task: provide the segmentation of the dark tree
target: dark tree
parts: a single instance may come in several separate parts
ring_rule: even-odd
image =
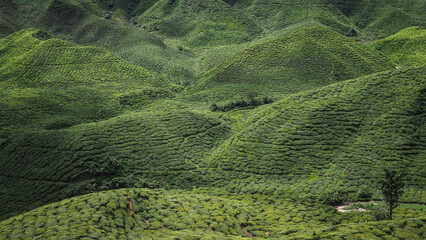
[[[405,176],[404,172],[400,171],[397,169],[393,167],[385,167],[384,170],[385,178],[380,181],[381,189],[383,195],[385,199],[384,200],[388,206],[389,208],[389,219],[392,220],[392,215],[393,209],[397,207],[399,198],[403,193],[405,191],[403,190],[404,184],[404,176]]]

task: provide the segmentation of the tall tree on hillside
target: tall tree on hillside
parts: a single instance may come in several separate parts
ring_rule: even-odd
[[[405,175],[404,172],[397,169],[393,167],[385,167],[384,170],[385,178],[380,181],[381,189],[383,195],[385,199],[384,200],[389,208],[389,219],[392,220],[393,209],[397,207],[399,198],[404,192],[403,188],[405,184],[404,183],[404,179]]]

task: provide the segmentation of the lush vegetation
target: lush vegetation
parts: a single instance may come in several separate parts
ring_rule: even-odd
[[[425,178],[422,128],[424,123],[424,92],[425,67],[421,68],[387,72],[338,83],[322,88],[293,95],[267,107],[259,109],[248,119],[246,124],[241,130],[215,151],[211,164],[217,177],[215,184],[235,192],[271,194],[277,192],[290,196],[322,199],[321,195],[345,190],[351,199],[355,199],[360,186],[366,185],[376,199],[379,190],[375,181],[381,174],[381,167],[385,162],[397,160],[398,165],[408,170],[412,169],[409,185],[418,190],[410,191],[405,195],[407,201],[426,202],[424,192]]]
[[[248,18],[241,12],[232,8],[227,4],[220,0],[200,0],[196,1],[186,0],[161,0],[139,17],[138,22],[141,24],[146,24],[146,27],[152,31],[157,31],[162,34],[172,37],[181,37],[181,43],[186,46],[197,47],[221,45],[233,43],[239,43],[251,40],[261,32],[261,28],[256,25],[252,20]]]
[[[256,0],[0,0],[0,239],[274,239],[424,239],[426,235],[426,146],[425,125],[426,87],[425,30],[421,24],[423,0],[298,1]],[[384,200],[389,200],[386,191],[381,191],[385,178],[383,168],[388,165],[399,168],[405,174],[391,220]]]
[[[202,76],[198,85],[190,91],[190,99],[197,101],[220,101],[240,99],[245,97],[249,92],[256,91],[258,95],[270,97],[282,97],[290,94],[323,86],[340,81],[372,73],[394,68],[389,59],[351,39],[322,26],[315,26],[311,27],[302,27],[279,38],[260,43],[254,46],[243,49],[233,55]]]
[[[371,47],[381,52],[387,56],[396,63],[402,66],[421,66],[426,64],[426,29],[417,27],[411,27],[403,30],[389,37],[382,39],[378,40],[371,44]]]
[[[123,189],[113,191],[95,193],[65,200],[36,209],[9,219],[0,223],[0,239],[55,239],[60,237],[66,239],[86,238],[91,239],[164,239],[238,239],[252,237],[274,239],[312,239],[312,235],[316,231],[316,238],[327,239],[355,238],[362,239],[421,239],[425,229],[423,222],[426,220],[424,216],[419,218],[420,210],[399,208],[393,221],[375,221],[371,212],[342,214],[332,208],[310,203],[297,203],[278,198],[258,195],[234,195],[218,190],[213,196],[204,190],[186,191],[172,191],[141,189]]]

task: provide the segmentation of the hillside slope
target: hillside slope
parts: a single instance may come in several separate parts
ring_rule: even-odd
[[[355,198],[360,185],[372,190],[377,189],[376,185],[383,165],[393,163],[409,171],[408,189],[403,201],[415,201],[426,202],[426,193],[424,188],[426,184],[425,149],[426,143],[425,127],[426,67],[396,71],[385,72],[338,83],[318,89],[296,94],[262,109],[251,117],[251,124],[247,124],[226,143],[216,150],[211,163],[212,171],[217,177],[215,185],[225,187],[237,192],[270,194],[279,192],[285,195],[319,199],[324,192],[331,192],[339,189],[350,194]]]
[[[23,2],[18,0],[9,0],[4,3],[4,8],[0,8],[0,19],[10,19],[14,27],[4,27],[0,22],[0,38],[17,31],[28,28],[38,28],[57,38],[63,39],[81,45],[97,46],[108,49],[112,53],[133,64],[147,69],[159,79],[181,85],[186,85],[193,82],[196,74],[192,66],[191,54],[180,51],[175,47],[166,45],[162,40],[145,30],[131,25],[127,22],[123,22],[118,18],[111,16],[109,11],[102,8],[102,4],[97,3],[90,0],[50,0],[38,1],[32,0]]]
[[[348,215],[337,213],[335,209],[307,203],[302,204],[270,197],[243,195],[238,196],[228,194],[221,196],[209,195],[201,191],[188,192],[141,189],[121,189],[112,191],[95,193],[65,200],[44,206],[24,214],[0,222],[0,239],[74,239],[78,238],[89,239],[248,239],[312,239],[312,233],[316,232],[321,239],[359,238],[364,239],[377,239],[397,237],[401,239],[420,239],[425,228],[423,224],[426,218],[417,216],[422,211],[400,208],[395,212],[395,221],[374,221],[371,215],[367,213],[353,213]],[[335,226],[338,231],[330,231],[331,226]],[[391,232],[389,226],[393,227]]]
[[[420,0],[412,0],[408,1],[404,0],[378,0],[372,1],[368,0],[350,1],[331,0],[330,2],[334,4],[338,8],[361,30],[364,36],[372,38],[380,38],[389,36],[405,28],[412,26],[419,25],[422,12],[426,6],[424,1]]]
[[[342,14],[340,10],[333,5],[326,1],[319,0],[305,1],[289,0],[291,1],[271,0],[224,0],[236,8],[242,9],[257,23],[270,31],[278,30],[293,24],[304,21],[316,21],[342,33],[346,33],[351,29],[355,29],[359,31],[355,25],[349,21],[346,16]]]
[[[209,102],[216,101],[224,102],[229,100],[245,98],[248,92],[257,92],[259,96],[281,97],[289,94],[322,86],[359,76],[394,68],[388,59],[379,53],[364,46],[352,39],[344,36],[325,27],[319,26],[303,27],[276,39],[267,41],[242,50],[203,75],[198,85],[189,92],[194,94],[190,97],[197,101],[201,100]]]
[[[214,116],[185,111],[164,113],[138,113],[128,114],[100,122],[78,125],[69,128],[56,130],[45,130],[39,129],[16,131],[0,145],[0,183],[0,204],[3,206],[0,211],[1,218],[13,213],[25,211],[49,202],[90,192],[118,188],[140,186],[155,188],[190,188],[205,185],[205,163],[202,159],[231,132],[227,122]]]
[[[160,85],[147,70],[130,64],[100,48],[78,46],[68,42],[52,38],[45,32],[34,29],[26,29],[0,40],[0,102],[2,106],[0,120],[1,132],[9,127],[21,128],[28,125],[32,125],[36,127],[59,128],[81,123],[104,119],[115,116],[130,107],[123,101],[131,95],[138,95],[141,100],[132,104],[148,104],[156,97],[156,92],[160,96],[166,96],[173,93],[168,91],[168,85]]]
[[[245,16],[243,12],[233,8],[219,0],[202,0],[198,1],[182,0],[161,0],[139,17],[138,23],[145,25],[151,30],[156,31],[169,37],[180,39],[181,44],[192,47],[200,47],[230,44],[233,43],[240,43],[251,40],[262,31],[254,22]]]
[[[369,46],[381,52],[395,62],[403,66],[410,66],[415,67],[422,66],[426,64],[426,29],[422,28],[415,27],[411,27],[400,31],[394,35],[383,39],[377,40]]]

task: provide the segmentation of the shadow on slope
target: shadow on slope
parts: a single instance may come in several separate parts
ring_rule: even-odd
[[[386,72],[338,83],[318,89],[296,94],[262,109],[252,116],[251,123],[216,150],[211,162],[211,172],[216,175],[215,186],[225,187],[231,191],[245,193],[279,194],[305,199],[320,199],[324,192],[343,191],[352,199],[356,199],[356,194],[362,184],[369,189],[374,198],[379,198],[376,181],[379,177],[383,165],[390,162],[408,170],[410,178],[407,184],[409,190],[402,201],[426,202],[424,186],[426,182],[425,151],[425,131],[426,67]]]
[[[64,198],[95,191],[126,187],[175,188],[190,189],[194,186],[206,185],[205,164],[202,160],[218,144],[230,134],[230,128],[227,122],[215,116],[184,111],[176,111],[169,113],[138,113],[128,114],[100,122],[80,125],[58,130],[28,130],[16,131],[0,145],[0,183],[0,192],[1,218],[25,211],[44,204]]]
[[[242,9],[257,23],[261,26],[270,31],[274,31],[309,19],[320,23],[342,33],[346,33],[351,29],[355,29],[359,31],[357,27],[349,21],[346,16],[342,14],[338,8],[326,1],[319,0],[305,1],[292,0],[288,1],[276,0],[224,0],[236,8]]]
[[[26,1],[24,4],[17,0],[11,0],[7,2],[9,10],[0,13],[7,19],[12,19],[16,26],[14,31],[32,27],[39,28],[49,33],[54,36],[82,45],[93,45],[106,48],[114,54],[135,65],[141,66],[147,69],[161,81],[184,85],[190,84],[194,80],[196,73],[192,66],[192,57],[189,53],[181,51],[177,48],[168,46],[161,40],[145,30],[121,21],[115,17],[109,18],[106,15],[107,10],[102,9],[99,4],[89,0],[76,0]]]
[[[386,37],[393,34],[405,28],[419,24],[419,20],[425,4],[423,0],[379,0],[371,1],[367,0],[349,1],[331,0],[330,2],[334,4],[338,8],[357,26],[360,28],[364,36],[372,38],[377,38]]]

